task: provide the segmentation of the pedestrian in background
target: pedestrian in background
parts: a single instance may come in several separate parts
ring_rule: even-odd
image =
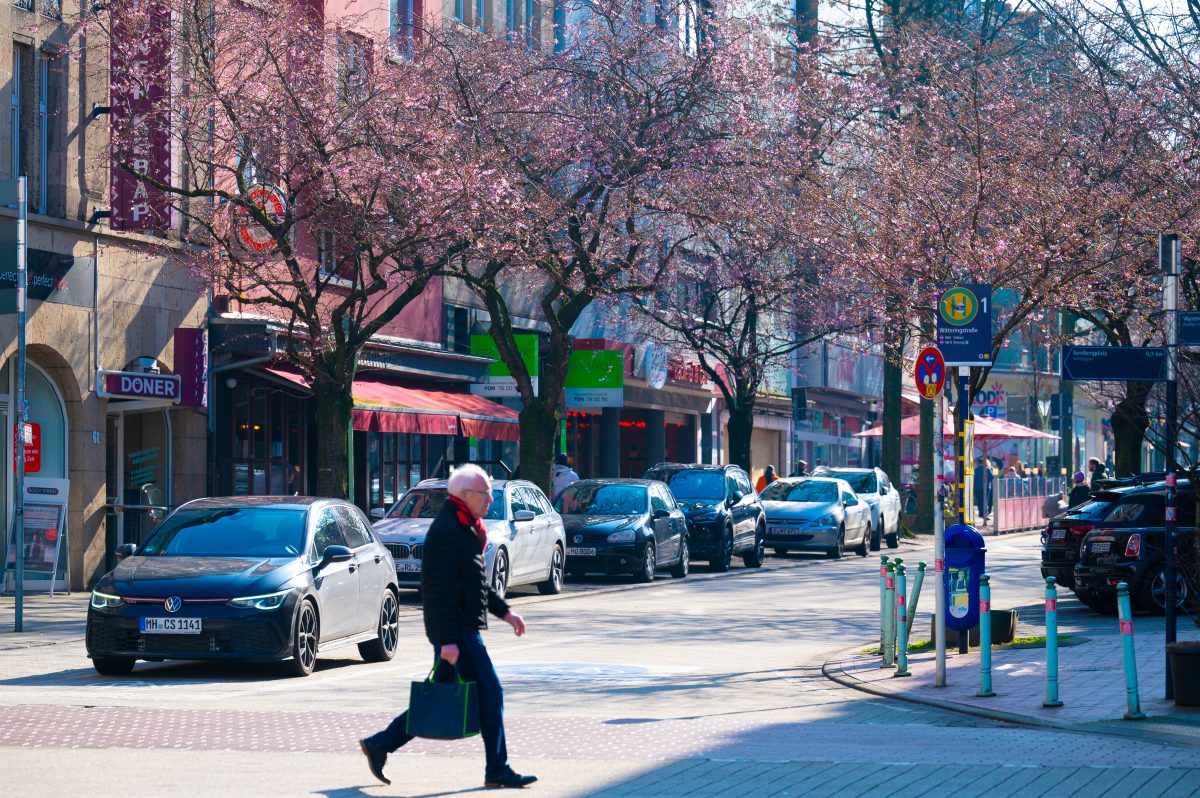
[[[789,476],[794,477],[801,477],[808,476],[808,463],[804,460],[798,460],[795,471]]]
[[[976,459],[973,478],[973,492],[979,517],[977,522],[984,526],[988,523],[989,511],[991,504],[990,500],[991,480],[991,471],[986,458],[981,457]]]
[[[558,453],[555,458],[555,464],[552,471],[552,501],[556,500],[559,495],[567,486],[580,479],[579,475],[570,467],[568,456],[564,453]]]
[[[488,541],[483,521],[493,500],[490,477],[479,467],[470,463],[452,471],[447,484],[447,500],[431,524],[425,538],[421,577],[425,632],[434,649],[435,663],[456,666],[462,678],[478,684],[480,728],[486,754],[485,787],[523,787],[536,781],[536,776],[518,774],[509,766],[503,721],[503,690],[479,632],[487,627],[487,612],[507,622],[518,637],[525,635],[525,623],[491,588],[485,569],[483,553]],[[359,741],[372,774],[386,785],[391,783],[384,770],[388,755],[410,741],[406,711],[381,732]]]
[[[764,472],[757,481],[756,486],[756,492],[761,494],[766,487],[778,479],[773,464],[767,466]]]
[[[1107,478],[1106,466],[1096,456],[1088,459],[1088,470],[1090,475],[1089,484],[1092,490],[1098,489],[1097,481]]]
[[[1085,502],[1089,499],[1091,491],[1086,482],[1086,477],[1082,471],[1076,471],[1073,478],[1074,486],[1070,491],[1067,499],[1068,507],[1074,507]]]

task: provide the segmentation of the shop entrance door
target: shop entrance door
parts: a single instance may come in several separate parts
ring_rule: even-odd
[[[108,415],[106,425],[106,471],[108,522],[107,539],[109,560],[114,560],[116,547],[126,543],[141,545],[171,508],[172,460],[170,419],[167,410],[158,409],[139,412],[123,412]]]

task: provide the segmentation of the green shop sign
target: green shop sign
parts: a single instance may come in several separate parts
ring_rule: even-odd
[[[518,396],[516,381],[507,365],[501,360],[495,342],[489,334],[472,334],[470,338],[470,353],[474,356],[489,358],[493,361],[489,367],[488,376],[485,382],[471,384],[471,393],[491,397]],[[539,349],[539,337],[534,334],[519,334],[514,336],[517,349],[532,380],[532,387],[535,394],[539,391],[538,371]]]
[[[624,363],[623,351],[615,350],[575,350],[570,353],[565,390],[567,407],[623,407]]]

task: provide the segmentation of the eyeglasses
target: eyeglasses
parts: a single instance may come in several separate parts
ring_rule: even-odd
[[[492,492],[490,490],[472,489],[464,489],[464,492],[470,492],[482,494],[488,496],[489,498],[492,496]]]

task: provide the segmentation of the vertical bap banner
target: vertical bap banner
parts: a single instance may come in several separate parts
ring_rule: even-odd
[[[170,222],[170,204],[164,192],[154,187],[151,182],[169,183],[171,178],[170,110],[171,92],[170,48],[172,29],[170,11],[166,0],[125,0],[111,5],[110,92],[111,113],[110,176],[111,228],[118,231],[166,231]]]

